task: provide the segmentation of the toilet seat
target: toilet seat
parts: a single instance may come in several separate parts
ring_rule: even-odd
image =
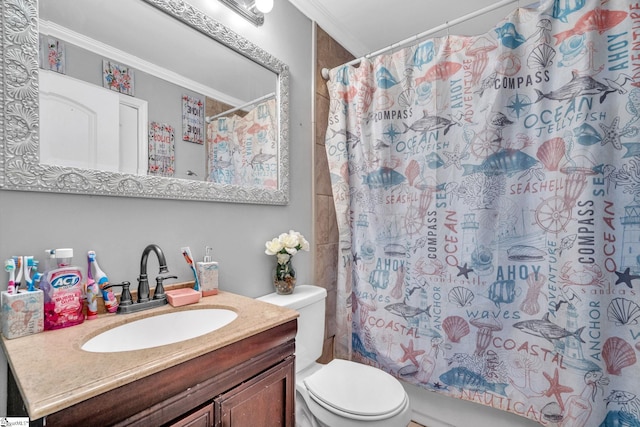
[[[335,359],[303,380],[304,384],[309,396],[317,403],[327,410],[345,418],[369,421],[386,419],[394,416],[407,408],[407,397],[403,387],[396,378],[381,370],[362,364],[339,359]]]

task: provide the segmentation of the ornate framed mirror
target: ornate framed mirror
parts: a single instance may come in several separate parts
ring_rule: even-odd
[[[271,163],[269,170],[274,177],[266,185],[260,180],[240,182],[209,179],[210,170],[203,174],[190,173],[178,174],[172,177],[132,172],[98,169],[41,162],[41,110],[40,75],[50,71],[39,68],[39,58],[42,54],[39,41],[41,29],[57,28],[57,24],[42,20],[38,0],[5,0],[1,3],[0,78],[2,94],[3,121],[0,125],[0,185],[2,189],[13,190],[210,201],[283,205],[289,201],[289,68],[270,54],[183,0],[137,0],[133,2],[138,9],[148,9],[145,16],[167,20],[157,29],[165,33],[177,30],[184,45],[194,47],[203,42],[221,45],[238,57],[238,63],[235,59],[218,61],[216,67],[230,61],[237,71],[242,61],[265,70],[273,75],[273,98],[275,127],[272,144],[274,152],[268,156],[256,151],[245,161],[248,168],[262,166],[261,161],[268,158]],[[227,93],[227,89],[238,83],[228,78],[221,87],[213,88],[209,82],[199,82],[195,74],[211,74],[198,69],[199,60],[195,57],[192,64],[194,75],[182,76],[190,72],[172,66],[184,64],[184,60],[169,60],[168,65],[157,63],[158,57],[145,58],[146,52],[157,52],[164,47],[156,45],[154,49],[144,49],[145,43],[151,47],[158,36],[140,30],[138,36],[129,36],[129,39],[146,36],[150,37],[129,58],[141,59],[132,67],[138,71],[146,63],[149,69],[139,73],[148,75],[147,70],[168,70],[166,75],[185,77],[180,81],[197,82],[179,91],[198,94],[205,98],[222,98],[234,110],[244,109],[249,112],[253,101],[261,101],[265,96],[253,99],[251,94]],[[114,32],[127,26],[110,22],[110,31]],[[154,122],[153,107],[150,100],[148,122]],[[201,147],[203,165],[207,160],[205,142]],[[175,141],[182,144],[179,136],[182,124],[178,122]],[[209,47],[197,49],[196,54],[208,55]],[[72,2],[75,8],[86,14],[85,6]],[[184,40],[187,35],[201,39],[192,43]],[[176,162],[185,157],[176,150]],[[75,42],[69,39],[63,41],[76,48]],[[60,2],[49,2],[46,7],[54,7]],[[185,166],[186,172],[192,172],[193,167]],[[169,26],[181,26],[172,31]],[[252,82],[261,79],[249,78]]]

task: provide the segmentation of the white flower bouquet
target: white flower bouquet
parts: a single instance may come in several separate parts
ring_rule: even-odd
[[[277,263],[274,272],[274,285],[278,293],[285,294],[292,293],[295,286],[296,278],[296,274],[291,262],[294,255],[300,251],[309,251],[309,242],[298,232],[290,229],[289,233],[282,233],[277,237],[265,243],[265,253],[268,255],[276,255]]]
[[[277,257],[278,264],[285,264],[289,262],[292,256],[296,254],[299,251],[309,251],[309,243],[302,234],[291,229],[288,233],[282,233],[277,237],[265,243],[266,248],[264,252],[268,255],[276,255]]]

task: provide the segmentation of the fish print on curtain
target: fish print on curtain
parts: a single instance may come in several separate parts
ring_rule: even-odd
[[[277,188],[278,165],[277,160],[278,147],[276,99],[271,99],[257,105],[244,115],[235,114],[218,118],[207,125],[207,139],[206,148],[207,158],[206,165],[207,181],[222,184],[238,185],[248,187]]]
[[[337,355],[381,368],[406,381],[439,393],[511,412],[549,426],[640,426],[640,324],[640,9],[640,3],[616,0],[547,0],[530,9],[520,8],[485,34],[472,37],[451,36],[430,40],[361,63],[359,67],[334,68],[328,86],[331,97],[326,147],[340,232]]]

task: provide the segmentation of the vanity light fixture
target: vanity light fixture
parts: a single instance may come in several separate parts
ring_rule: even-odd
[[[274,2],[274,0],[255,0],[255,5],[256,9],[265,14],[269,13],[273,8]]]
[[[263,25],[264,21],[264,15],[272,10],[274,0],[219,0],[224,4],[257,26]]]

